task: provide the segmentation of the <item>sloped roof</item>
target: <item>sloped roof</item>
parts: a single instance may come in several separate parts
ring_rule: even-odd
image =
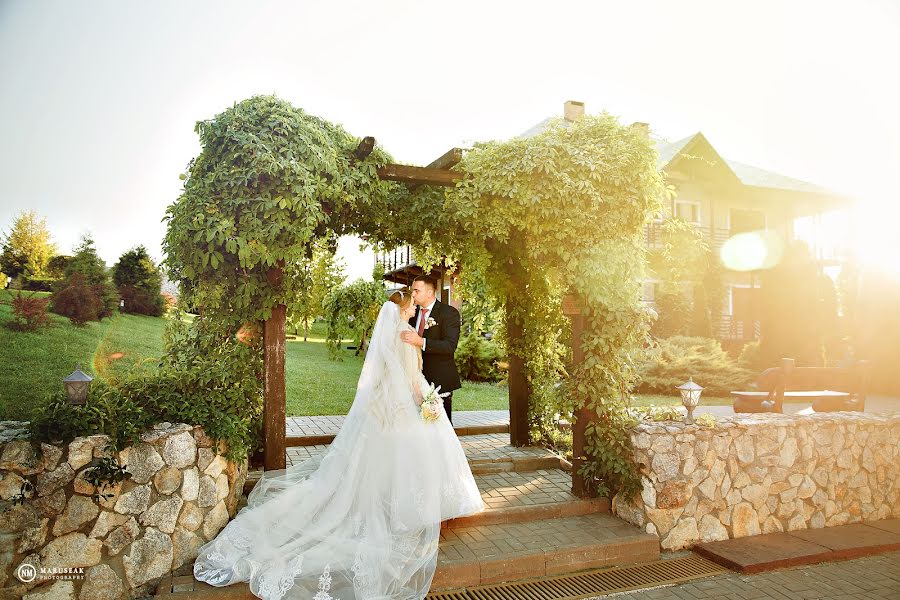
[[[742,184],[749,186],[820,194],[837,195],[832,191],[817,185],[728,159],[723,157],[726,164]],[[651,135],[651,139],[656,144],[658,153],[657,168],[663,170],[698,136],[703,137],[701,131],[679,140],[671,142],[655,135]],[[544,131],[555,117],[550,117],[541,121],[516,137],[521,138],[528,138]],[[569,123],[563,120],[561,125],[568,127]]]

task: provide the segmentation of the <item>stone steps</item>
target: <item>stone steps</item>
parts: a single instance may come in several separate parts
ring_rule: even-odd
[[[431,590],[436,591],[568,573],[606,566],[634,564],[659,560],[659,539],[611,515],[607,498],[580,499],[571,494],[571,464],[543,447],[511,447],[508,434],[487,433],[459,438],[487,508],[480,513],[442,522],[437,566]],[[157,593],[175,599],[254,599],[246,583],[219,589],[193,580],[189,571],[164,579]],[[300,461],[327,450],[327,444],[289,449],[289,461]],[[245,489],[248,493],[258,480],[259,472],[251,472]]]
[[[431,589],[432,593],[475,586],[570,573],[600,567],[651,562],[659,559],[659,542],[656,536],[647,534],[605,512],[518,523],[442,528],[437,565]],[[181,600],[221,599],[226,600],[251,600],[255,599],[245,582],[218,589],[188,576],[170,576],[163,578],[156,595]]]

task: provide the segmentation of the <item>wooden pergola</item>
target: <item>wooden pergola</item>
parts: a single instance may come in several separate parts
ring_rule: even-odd
[[[265,470],[284,469],[286,465],[286,408],[285,349],[286,305],[278,305],[273,310],[271,317],[265,321],[263,331],[264,357],[264,466]],[[404,183],[412,189],[423,185],[454,186],[464,175],[451,169],[462,159],[463,149],[452,148],[425,167],[397,164],[387,164],[377,169],[379,178]],[[529,388],[525,375],[523,358],[510,355],[508,378],[511,445],[522,446],[529,444],[527,419]],[[573,425],[573,493],[583,497],[587,492],[580,477],[574,476],[575,470],[583,460],[584,432],[590,411],[581,410],[576,416],[576,421]],[[563,307],[564,312],[573,322],[572,344],[576,363],[581,361],[580,339],[581,327],[580,305],[572,297],[567,297]],[[374,150],[375,138],[370,136],[363,139],[353,154],[357,160],[363,160]],[[278,286],[282,278],[283,262],[267,271],[270,285]],[[521,335],[521,325],[514,322],[510,330],[511,335]]]

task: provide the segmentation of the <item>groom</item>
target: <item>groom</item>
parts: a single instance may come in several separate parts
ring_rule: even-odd
[[[441,388],[440,393],[451,392],[442,401],[449,420],[452,425],[452,391],[462,388],[454,359],[454,355],[460,336],[461,317],[457,309],[436,299],[437,281],[426,274],[415,278],[411,287],[413,300],[417,306],[416,314],[408,321],[417,333],[407,331],[400,334],[402,341],[421,348],[423,352],[423,375],[428,382]]]

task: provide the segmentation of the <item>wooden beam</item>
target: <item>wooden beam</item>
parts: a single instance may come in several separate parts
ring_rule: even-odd
[[[264,470],[286,469],[285,447],[286,437],[286,377],[285,368],[286,362],[285,349],[286,305],[278,305],[273,308],[271,316],[265,321],[263,333],[264,401]],[[276,288],[282,284],[284,260],[280,260],[277,266],[268,269],[267,278],[271,287]]]
[[[446,170],[451,168],[460,162],[462,158],[462,149],[458,148],[452,148],[428,165],[426,168],[441,169]],[[421,184],[409,185],[410,190],[418,188]]]
[[[397,181],[406,183],[436,185],[448,186],[452,186],[463,177],[461,173],[445,169],[438,169],[396,164],[387,164],[377,169],[378,175],[381,179]]]
[[[510,435],[511,445],[515,447],[528,446],[531,442],[528,430],[528,409],[530,390],[525,374],[524,358],[514,353],[509,353],[508,386],[510,425]],[[510,294],[507,298],[505,307],[506,315],[507,340],[519,340],[523,335],[523,327],[513,315],[515,297]]]
[[[375,142],[375,138],[371,136],[365,136],[360,142],[353,154],[357,161],[363,161],[370,155],[374,148]]]
[[[451,148],[440,157],[428,165],[427,165],[428,168],[442,169],[450,169],[461,161],[462,157],[462,149],[458,148]]]

